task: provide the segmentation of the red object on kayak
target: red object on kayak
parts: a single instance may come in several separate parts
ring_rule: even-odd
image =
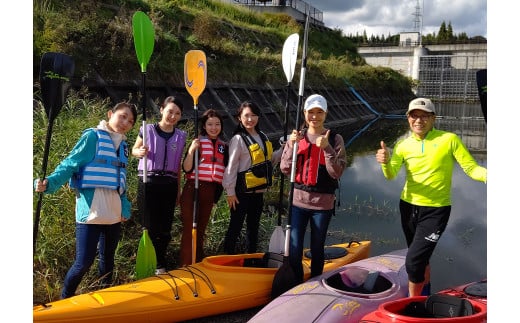
[[[474,282],[453,288],[448,288],[430,296],[422,296],[410,297],[392,301],[381,304],[378,309],[364,316],[360,323],[419,323],[437,322],[460,323],[483,323],[487,322],[487,279],[478,282]]]

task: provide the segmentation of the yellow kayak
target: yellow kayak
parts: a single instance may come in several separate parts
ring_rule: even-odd
[[[283,260],[281,255],[266,257],[269,253],[255,253],[251,254],[206,256],[201,262],[133,282],[104,289],[33,307],[33,322],[125,322],[177,322],[251,308],[264,305],[271,301],[271,290],[274,277]],[[371,241],[362,241],[333,245],[325,247],[326,258],[324,272],[369,257]],[[310,278],[310,255],[307,249],[303,259],[305,280]]]

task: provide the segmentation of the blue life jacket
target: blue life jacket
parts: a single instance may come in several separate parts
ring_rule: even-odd
[[[112,140],[108,132],[100,129],[94,129],[98,137],[95,158],[84,166],[80,168],[79,172],[73,174],[70,180],[69,185],[73,188],[77,189],[94,188],[100,188],[117,189],[121,195],[126,191],[126,177],[129,153],[126,141],[121,142],[117,152]]]

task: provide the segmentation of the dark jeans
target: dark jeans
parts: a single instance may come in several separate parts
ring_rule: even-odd
[[[119,242],[121,230],[121,223],[117,223],[110,225],[103,225],[76,223],[76,258],[74,263],[70,268],[65,276],[64,285],[60,298],[66,298],[74,296],[75,292],[83,277],[88,271],[93,263],[97,252],[99,253],[99,260],[98,273],[102,285],[109,285],[112,280],[112,275],[114,264],[115,251]]]
[[[329,224],[334,210],[314,210],[292,206],[291,219],[291,229],[289,255],[289,261],[297,279],[302,283],[304,275],[302,261],[304,245],[304,241],[307,224],[310,222],[310,250],[312,255],[311,264],[311,278],[322,274],[324,265],[324,245]]]
[[[237,193],[238,203],[235,210],[231,209],[230,212],[230,221],[224,242],[224,252],[228,254],[236,254],[235,247],[236,243],[245,219],[246,221],[246,237],[247,253],[255,253],[257,249],[258,234],[260,218],[263,208],[263,193]]]

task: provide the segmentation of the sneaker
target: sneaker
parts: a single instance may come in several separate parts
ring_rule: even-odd
[[[166,269],[163,267],[161,268],[157,268],[155,272],[155,275],[165,274],[166,273]]]

